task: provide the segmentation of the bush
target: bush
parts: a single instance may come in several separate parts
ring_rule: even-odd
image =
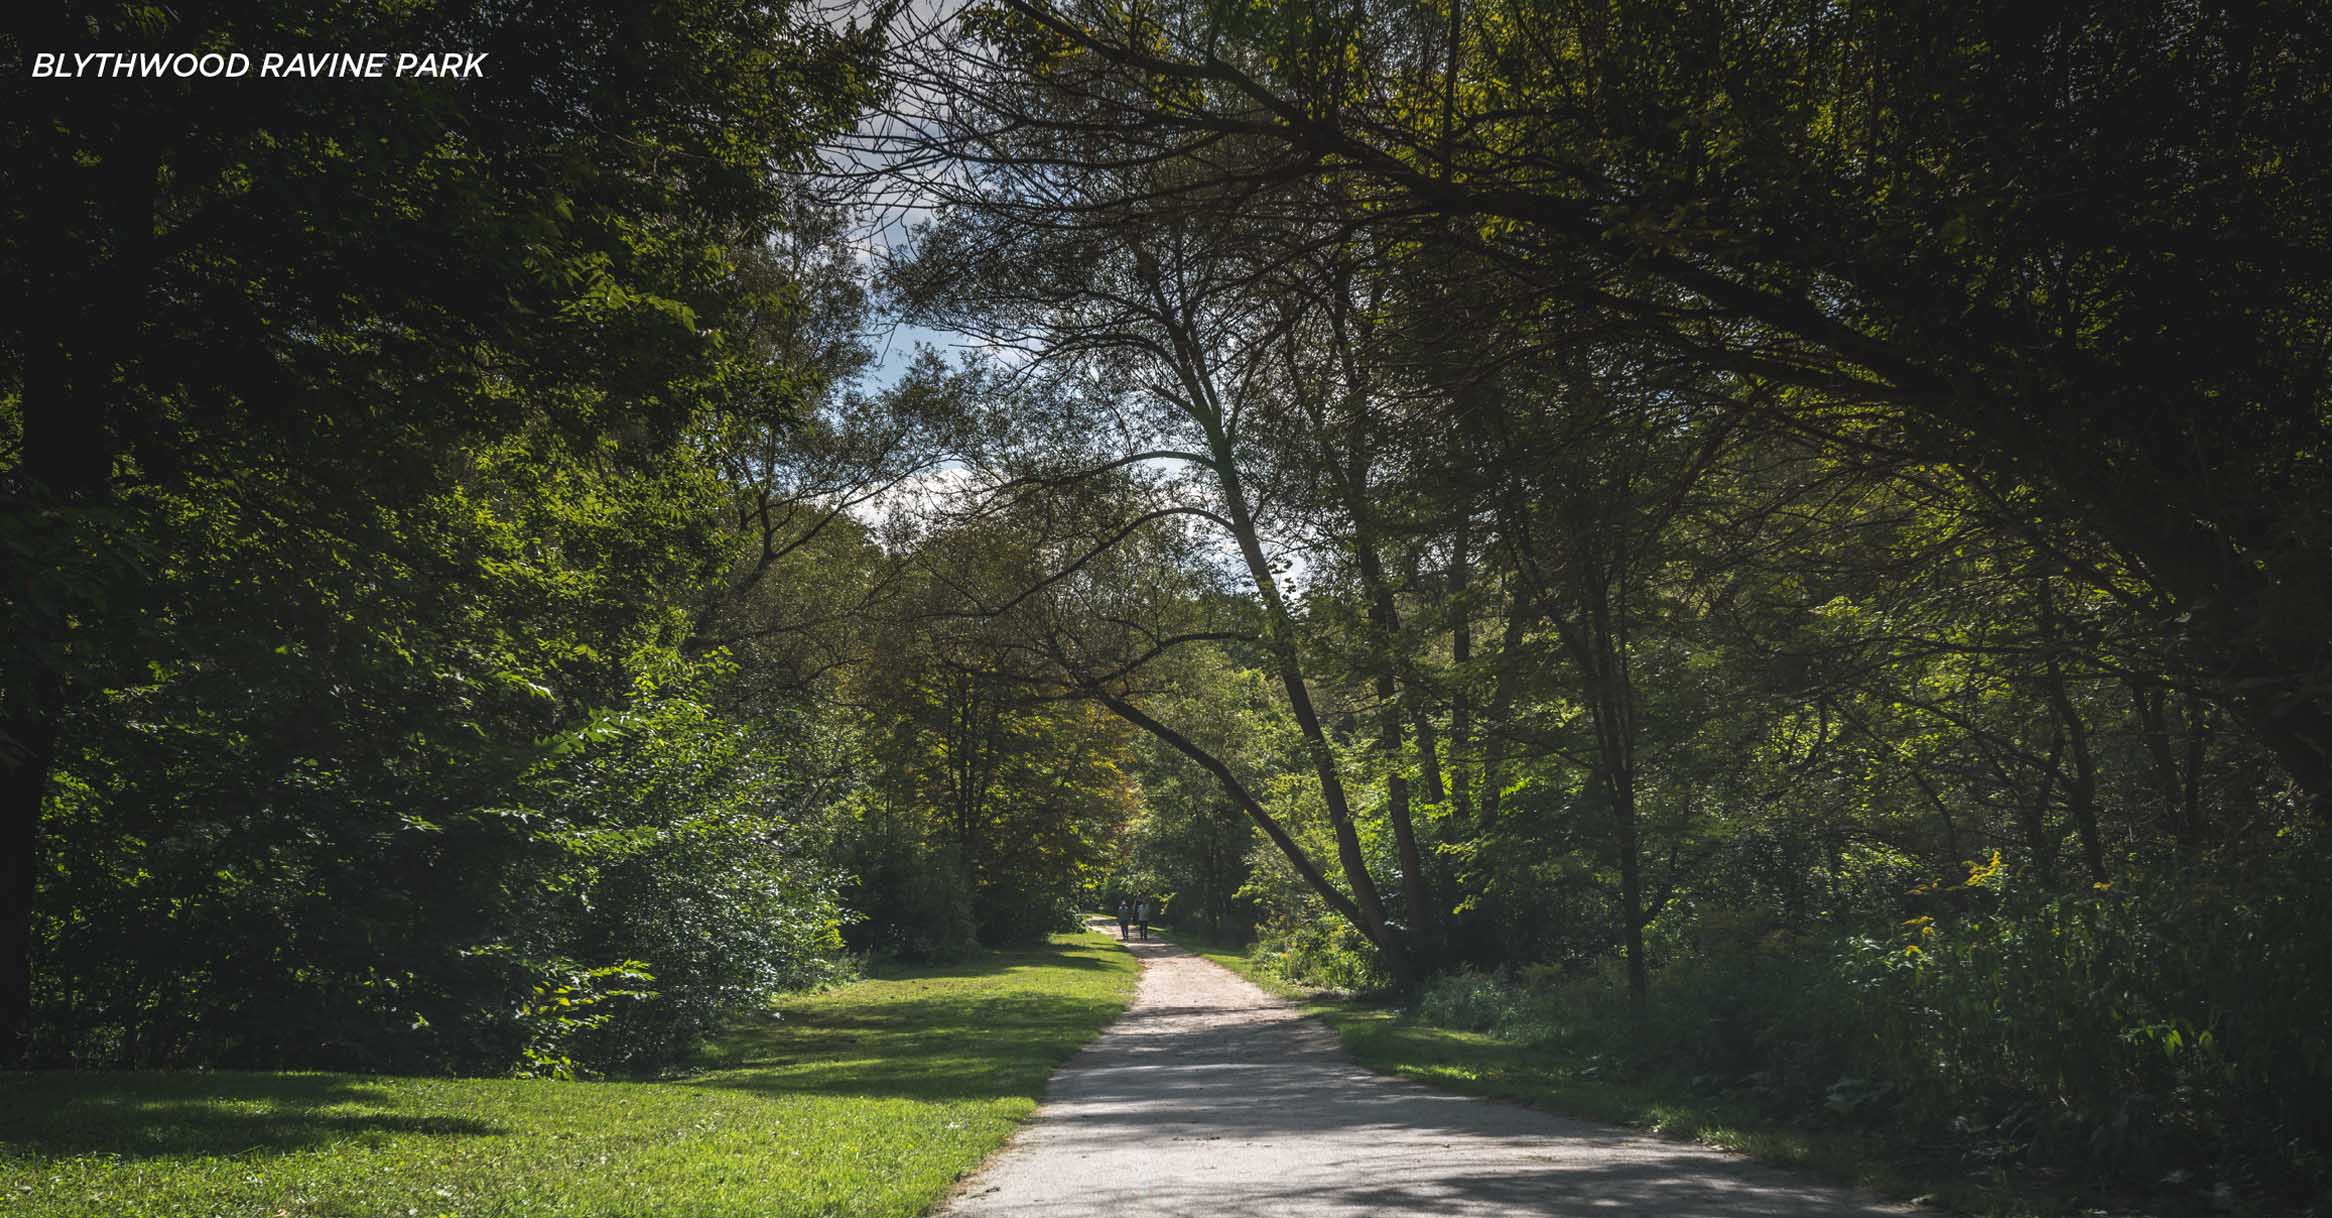
[[[877,811],[862,816],[843,853],[843,865],[852,877],[843,898],[853,917],[843,931],[845,942],[854,951],[877,957],[920,962],[944,962],[966,958],[978,947],[970,876],[954,849],[927,845],[910,822]]]
[[[625,979],[626,1000],[603,1003],[605,1018],[577,1025],[555,1052],[594,1070],[644,1070],[682,1058],[733,1012],[759,1004],[773,993],[826,981],[840,966],[837,880],[821,860],[823,830],[815,825],[773,822],[763,809],[775,805],[784,774],[746,729],[683,697],[646,698],[586,729],[562,766],[536,781],[536,802],[550,809],[561,853],[547,861],[540,882],[549,898],[535,900],[511,936],[526,958],[582,961],[586,973],[622,965],[646,976]]]
[[[2137,874],[2112,887],[2042,902],[2021,901],[2011,884],[1996,881],[1974,916],[1913,919],[1898,938],[1854,940],[1839,966],[1877,1038],[1870,1072],[1902,1090],[1908,1124],[2021,1147],[2030,1161],[2072,1164],[2152,1179],[2171,1166],[2289,1193],[2332,1187],[2322,1148],[2332,1144],[2332,1037],[2323,1014],[2332,1008],[2332,900],[2297,857],[2252,867],[2237,885],[2196,876]]]
[[[743,728],[682,695],[645,692],[505,772],[458,775],[469,803],[419,785],[363,793],[346,774],[314,774],[274,805],[254,801],[232,827],[193,821],[168,839],[128,832],[119,801],[72,782],[51,805],[56,845],[42,891],[40,1020],[49,1058],[90,1066],[208,1065],[476,1073],[651,1069],[686,1054],[728,1011],[825,976],[839,963],[839,907],[816,827],[776,822],[765,814],[781,776]]]
[[[1526,971],[1520,979],[1463,970],[1429,980],[1418,993],[1416,1016],[1435,1025],[1606,1056],[1638,1075],[1663,1075],[1797,1122],[1844,1122],[1928,1149],[1945,1146],[1970,1163],[2066,1170],[2086,1178],[2152,1186],[2168,1172],[2296,1198],[2323,1196],[2332,1179],[2323,1148],[2332,1145],[2332,1053],[2332,902],[2298,854],[2251,868],[2238,886],[2187,875],[2139,873],[2110,888],[2044,900],[2025,898],[1995,860],[1955,889],[1924,894],[1936,910],[1876,934],[1799,938],[1723,910],[1703,911],[1676,935],[1641,1022],[1631,1020],[1619,972]]]
[[[1268,923],[1259,934],[1252,957],[1268,974],[1297,985],[1356,993],[1375,992],[1388,988],[1392,980],[1375,946],[1353,928],[1338,918],[1281,918]]]
[[[1078,894],[1053,877],[1006,871],[974,893],[972,905],[978,940],[993,947],[1039,942],[1051,934],[1078,929]]]
[[[1518,1013],[1527,1005],[1524,991],[1498,976],[1468,969],[1430,979],[1421,989],[1415,1007],[1420,1018],[1437,1026],[1457,1030],[1490,1033],[1517,1040],[1527,1038],[1518,1034]]]

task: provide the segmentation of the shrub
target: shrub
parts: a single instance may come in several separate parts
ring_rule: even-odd
[[[926,844],[909,821],[876,811],[862,817],[843,854],[843,866],[853,876],[842,897],[854,918],[842,933],[851,950],[879,957],[922,962],[942,962],[965,958],[978,947],[970,877],[954,849]]]
[[[2323,1148],[2332,1144],[2332,1039],[2332,901],[2297,854],[2249,868],[2239,885],[2189,875],[2135,873],[2118,884],[2071,896],[2027,897],[1996,861],[1976,868],[1968,883],[1925,895],[1936,910],[1874,934],[1798,938],[1754,919],[1705,910],[1677,933],[1640,1023],[1631,1020],[1616,962],[1602,972],[1527,971],[1520,980],[1465,970],[1428,980],[1416,998],[1417,1017],[1437,1025],[1608,1056],[1635,1073],[1666,1075],[1800,1122],[1844,1122],[1976,1162],[2073,1171],[2087,1178],[2151,1186],[2169,1171],[2296,1198],[2322,1196],[2332,1179]]]
[[[2332,1009],[2332,901],[2297,858],[2253,867],[2238,885],[2192,876],[2134,874],[2114,886],[2047,900],[2026,900],[2002,881],[1971,917],[1913,920],[1898,937],[1856,939],[1840,957],[1841,972],[1860,998],[1862,1015],[1877,1032],[1871,1072],[1902,1089],[1910,1123],[2019,1145],[2028,1158],[2158,1178],[2167,1164],[2289,1192],[2332,1185],[2320,1148],[2332,1142],[2332,1052],[2324,1012]]]
[[[1350,992],[1374,992],[1386,989],[1392,980],[1375,946],[1339,918],[1282,918],[1267,924],[1259,934],[1252,958],[1270,974],[1297,985]]]
[[[728,1011],[824,976],[840,959],[835,886],[815,826],[779,822],[767,813],[783,775],[744,727],[685,695],[644,688],[628,703],[551,742],[462,775],[425,768],[406,778],[319,772],[281,783],[281,803],[252,802],[237,823],[188,820],[177,833],[148,838],[131,831],[130,801],[71,780],[51,807],[58,831],[42,893],[40,1012],[45,1052],[53,1060],[91,1066],[205,1065],[476,1073],[651,1069],[685,1054]]]
[[[1516,989],[1497,976],[1466,969],[1432,978],[1421,987],[1416,1004],[1419,1017],[1437,1026],[1464,1031],[1493,1032],[1507,1023],[1520,995]]]

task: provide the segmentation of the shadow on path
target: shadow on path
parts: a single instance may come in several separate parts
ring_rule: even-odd
[[[1382,1214],[1470,1215],[1658,1215],[1664,1218],[1862,1218],[1907,1212],[1711,1150],[1433,1089],[1371,1072],[1347,1060],[1331,1031],[1227,970],[1161,939],[1123,945],[1143,961],[1144,973],[1133,1007],[1055,1077],[1043,1108],[1006,1153],[966,1187],[949,1212],[958,1215],[1203,1215],[1207,1218]]]

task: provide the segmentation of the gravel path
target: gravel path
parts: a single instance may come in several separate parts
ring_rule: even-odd
[[[1331,1031],[1227,970],[1165,942],[1133,943],[1144,969],[1131,1009],[1053,1078],[1044,1105],[1002,1154],[966,1184],[944,1212],[959,1218],[1139,1218],[1181,1214],[1199,1218],[1304,1218],[1366,1214],[1623,1216],[1670,1218],[1868,1218],[1909,1213],[1718,1152],[1429,1088],[1366,1071],[1344,1058]]]

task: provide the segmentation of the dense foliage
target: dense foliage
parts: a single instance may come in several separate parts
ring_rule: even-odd
[[[2332,937],[2320,915],[2327,804],[2326,395],[2320,262],[2328,156],[2323,13],[2301,6],[1905,6],[1420,3],[1138,6],[1005,0],[916,31],[878,148],[948,206],[894,280],[910,316],[1002,349],[1021,393],[986,484],[1060,559],[1010,620],[1062,689],[1103,704],[1146,735],[1145,800],[1122,875],[1221,917],[1223,882],[1263,916],[1263,957],[1307,981],[1423,994],[1427,1013],[1530,1037],[1598,1037],[1619,1069],[1686,1072],[1809,1120],[1847,1119],[1974,1160],[2149,1183],[2167,1172],[2240,1196],[2314,1197],[2324,1189],[2327,973]],[[1213,825],[1235,812],[1248,846],[1227,876]]]
[[[778,8],[712,4],[469,10],[402,5],[245,5],[190,16],[138,7],[48,6],[17,48],[462,44],[487,50],[496,70],[461,82],[406,77],[371,89],[232,88],[181,78],[128,86],[12,79],[7,274],[41,302],[8,341],[6,395],[8,876],[1,1020],[36,1060],[563,1068],[564,1045],[653,990],[658,1013],[600,1056],[619,1062],[703,1023],[704,1011],[831,934],[829,887],[770,851],[757,769],[724,756],[726,730],[689,712],[685,608],[719,567],[721,486],[708,460],[713,421],[794,372],[734,337],[757,311],[791,309],[786,288],[739,274],[790,217],[783,172],[856,111],[868,47]],[[647,913],[683,889],[707,901],[700,926]]]
[[[1181,926],[1244,935],[1286,976],[1410,998],[1423,1017],[1664,1073],[1800,1120],[1852,1122],[1965,1163],[2297,1201],[2327,1190],[2332,817],[2332,367],[2324,360],[2329,17],[2311,5],[1600,3],[1548,0],[881,6],[863,32],[822,11],[698,0],[654,6],[336,8],[336,39],[491,48],[498,75],[267,101],[216,88],[15,91],[6,264],[45,304],[5,349],[6,877],[0,1018],[32,1061],[281,1063],[549,1072],[668,1063],[727,1014],[872,953],[935,960],[1056,930],[1094,895],[1161,898]],[[202,23],[140,9],[72,13],[41,37],[229,46],[315,38],[292,4]],[[874,372],[878,319],[964,336],[975,355]],[[880,260],[860,219],[928,220]]]

